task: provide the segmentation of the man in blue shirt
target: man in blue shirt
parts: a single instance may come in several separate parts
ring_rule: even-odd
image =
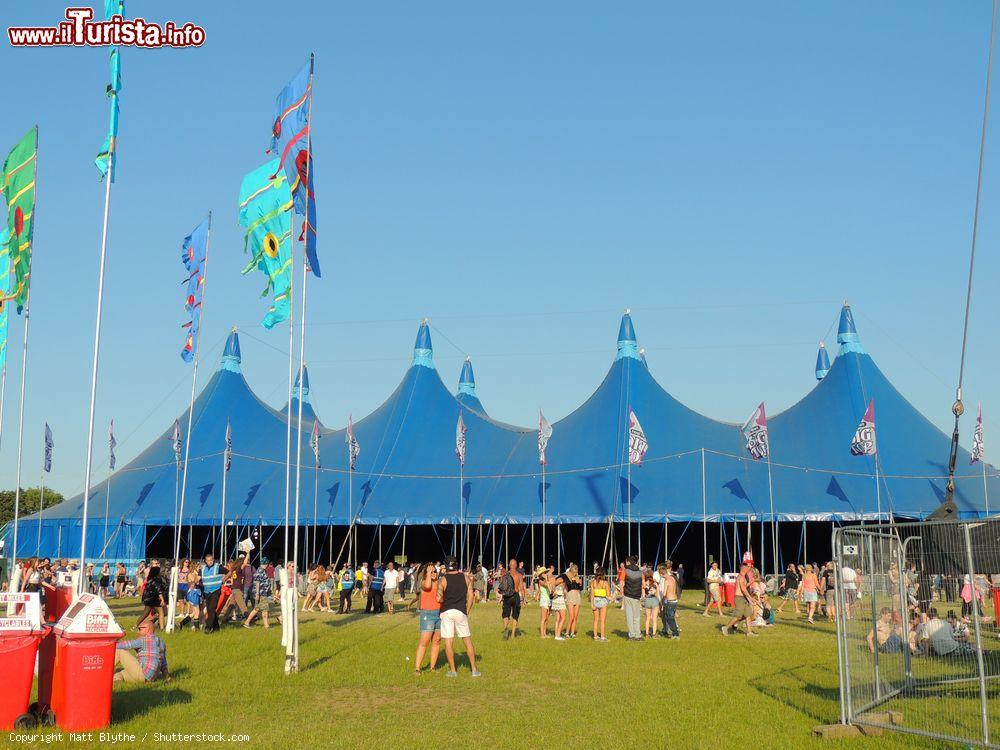
[[[201,572],[203,589],[205,594],[205,604],[207,612],[206,623],[204,633],[214,632],[218,630],[218,618],[217,611],[219,599],[221,592],[223,578],[225,571],[221,563],[216,562],[213,555],[210,553],[205,555],[204,562]]]
[[[350,612],[353,590],[355,583],[355,573],[349,563],[345,563],[339,576],[340,588],[340,601],[339,614],[345,614]]]
[[[384,571],[382,567],[381,561],[375,561],[374,568],[369,574],[368,589],[368,597],[365,612],[370,613],[381,614],[383,610],[383,603]]]

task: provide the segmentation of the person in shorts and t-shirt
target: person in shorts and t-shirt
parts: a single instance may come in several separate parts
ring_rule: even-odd
[[[394,604],[400,579],[400,571],[396,570],[394,562],[388,562],[384,574],[384,600],[391,615],[394,611]]]
[[[498,583],[498,590],[502,598],[502,615],[504,626],[503,640],[507,640],[516,636],[517,623],[520,617],[521,605],[526,593],[524,578],[519,569],[516,559],[511,559],[509,568]]]
[[[457,677],[455,662],[453,642],[456,635],[463,640],[474,678],[482,675],[476,668],[475,655],[468,619],[474,600],[471,577],[459,571],[457,558],[449,556],[445,561],[446,574],[439,580],[437,597],[441,610],[441,637],[444,641],[449,670],[446,676]]]

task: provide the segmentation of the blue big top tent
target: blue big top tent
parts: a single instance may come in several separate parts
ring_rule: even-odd
[[[219,368],[195,401],[182,528],[279,528],[286,523],[286,413],[296,418],[302,398],[302,479],[300,523],[322,528],[423,526],[427,527],[590,524],[691,522],[810,521],[849,522],[925,517],[943,501],[950,441],[895,389],[862,346],[849,306],[844,304],[838,334],[839,351],[831,364],[825,348],[816,356],[816,385],[794,406],[769,418],[771,462],[754,460],[745,449],[741,426],[700,415],[674,399],[654,378],[640,348],[631,315],[626,311],[619,326],[616,356],[602,382],[586,402],[553,425],[543,483],[535,428],[514,427],[491,419],[480,401],[470,360],[464,362],[456,396],[443,383],[434,365],[430,328],[426,321],[419,326],[412,362],[395,391],[374,412],[353,424],[361,453],[350,471],[344,431],[320,427],[321,468],[316,469],[307,434],[319,419],[309,402],[308,374],[283,411],[268,406],[255,395],[242,374],[238,333],[230,334]],[[182,475],[171,446],[171,426],[141,454],[90,491],[87,551],[89,558],[140,558],[159,536],[173,538]],[[22,518],[17,554],[78,555],[83,496],[73,497],[37,516]],[[969,466],[969,453],[960,450],[955,498],[961,517],[974,517],[987,513],[987,490],[1000,498],[997,472]],[[878,457],[852,456],[849,443],[869,401],[875,401]],[[650,445],[641,465],[628,467],[628,413],[632,411],[640,422]],[[233,455],[223,508],[223,449],[227,419],[232,425]],[[456,424],[460,414],[466,427],[467,458],[461,470],[455,452]],[[294,466],[289,501],[294,505]]]

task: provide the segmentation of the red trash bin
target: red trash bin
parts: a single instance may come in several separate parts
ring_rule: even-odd
[[[45,585],[46,602],[46,621],[50,621],[54,622],[58,621],[69,607],[72,602],[73,590],[71,586],[54,586]]]
[[[79,732],[100,729],[110,725],[116,644],[124,635],[104,601],[98,597],[90,594],[81,594],[55,627],[55,651],[51,687],[51,708],[55,715],[56,724],[65,731]]]
[[[25,729],[34,727],[37,723],[35,717],[28,712],[34,674],[36,656],[40,640],[49,633],[50,629],[46,627],[41,630],[22,630],[0,631],[0,672],[3,676],[3,690],[0,690],[0,730]]]
[[[994,585],[991,589],[995,618],[995,623],[1000,623],[1000,587]]]
[[[724,601],[727,607],[735,607],[735,599],[736,583],[734,582],[726,581],[723,586],[724,596]]]
[[[41,639],[38,650],[37,699],[37,710],[40,715],[44,715],[47,710],[51,708],[52,683],[56,645],[56,637],[51,627]]]

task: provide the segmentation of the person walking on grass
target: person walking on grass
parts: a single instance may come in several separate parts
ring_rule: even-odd
[[[394,614],[394,599],[396,598],[400,577],[400,572],[396,570],[394,562],[388,562],[384,574],[384,601],[390,614]]]
[[[642,640],[640,625],[640,601],[642,594],[643,574],[637,563],[637,558],[633,555],[626,559],[624,570],[624,579],[619,592],[622,598],[622,604],[625,614],[628,631],[628,640],[633,642]],[[618,578],[622,578],[621,573]]]
[[[524,576],[520,573],[516,559],[510,559],[510,566],[500,579],[498,585],[498,591],[502,601],[503,639],[507,640],[516,637],[517,623],[520,617],[521,606],[526,593],[524,581]]]
[[[567,588],[566,598],[567,606],[567,638],[575,639],[577,635],[578,621],[581,603],[581,593],[583,589],[583,581],[580,575],[578,566],[572,562],[563,577]]]
[[[718,612],[718,617],[723,617],[722,606],[722,593],[721,588],[723,581],[723,576],[720,570],[717,562],[712,562],[708,572],[706,580],[709,599],[705,609],[704,616],[709,616],[712,607],[716,607]]]
[[[260,615],[265,629],[270,629],[269,616],[273,593],[271,581],[268,577],[264,568],[260,567],[254,572],[253,583],[254,605],[243,626],[249,629],[256,616]]]
[[[789,563],[779,586],[779,591],[782,600],[775,612],[781,613],[785,605],[790,599],[793,603],[796,616],[800,613],[798,598],[799,578],[794,563]]]
[[[482,676],[476,667],[475,654],[468,617],[474,602],[471,577],[466,573],[458,571],[458,560],[450,555],[445,562],[446,574],[439,580],[437,598],[441,608],[441,637],[445,645],[446,656],[449,666],[448,677],[457,677],[453,642],[456,635],[463,640],[473,677]]]
[[[752,597],[748,585],[747,573],[752,569],[747,563],[743,563],[736,582],[735,601],[735,610],[733,619],[727,624],[722,627],[722,634],[728,636],[731,630],[740,622],[745,620],[748,637],[758,635],[752,631],[751,623],[753,616],[753,608],[751,604]]]
[[[441,605],[437,598],[438,574],[433,563],[424,563],[417,573],[419,620],[420,637],[417,646],[414,670],[416,674],[421,674],[424,655],[430,645],[430,671],[434,672],[437,667],[441,638],[441,624],[440,609]]]
[[[664,635],[668,638],[680,638],[680,631],[676,621],[676,617],[681,586],[679,578],[674,574],[671,561],[667,560],[662,566],[658,595],[661,601],[661,614],[663,622]]]
[[[225,572],[221,563],[216,562],[213,555],[209,553],[204,556],[204,565],[201,572],[203,592],[205,596],[206,622],[203,632],[210,633],[218,631],[218,616],[217,612],[219,600],[221,593],[223,579]]]
[[[606,642],[606,623],[607,609],[610,602],[611,584],[607,578],[604,568],[598,565],[595,570],[594,577],[591,582],[589,589],[590,604],[593,614],[593,637],[595,641]]]
[[[385,579],[381,561],[376,560],[372,571],[366,576],[368,595],[365,612],[368,613],[381,614],[383,610],[384,583]]]
[[[804,573],[801,580],[799,588],[802,600],[807,606],[807,622],[814,623],[814,616],[819,600],[819,581],[813,569],[812,565],[807,564],[804,569]]]
[[[356,580],[355,573],[351,568],[349,564],[345,563],[340,574],[340,595],[339,614],[346,614],[351,611],[352,595]]]

